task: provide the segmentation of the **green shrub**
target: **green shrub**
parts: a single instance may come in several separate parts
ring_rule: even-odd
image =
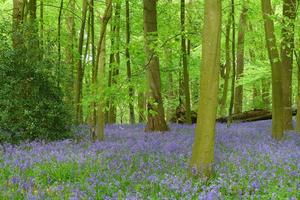
[[[1,35],[0,48],[0,142],[10,142],[15,143],[24,140],[33,140],[37,139],[50,140],[56,140],[70,137],[70,116],[68,107],[63,100],[64,96],[54,77],[53,72],[55,68],[54,62],[40,57],[32,57],[32,51],[30,54],[28,49],[12,49],[6,40],[5,35]],[[37,52],[36,48],[34,51]]]

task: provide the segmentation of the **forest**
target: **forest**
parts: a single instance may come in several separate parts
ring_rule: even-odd
[[[41,199],[98,200],[187,199],[211,200],[236,199],[300,200],[300,111],[300,65],[300,0],[70,0],[0,0],[0,199]]]

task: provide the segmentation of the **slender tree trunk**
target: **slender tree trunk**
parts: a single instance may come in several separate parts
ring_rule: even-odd
[[[95,86],[97,81],[97,72],[96,55],[95,36],[95,30],[94,26],[95,22],[94,11],[94,0],[90,0],[90,7],[89,5],[91,21],[90,25],[91,33],[91,39],[92,57],[92,86]],[[94,101],[92,101],[91,108],[92,115],[90,116],[92,117],[91,122],[92,127],[95,127],[96,125],[96,102]],[[92,89],[92,93],[94,97],[95,95],[95,89]]]
[[[125,54],[126,58],[127,76],[127,78],[129,85],[128,91],[129,95],[129,109],[130,123],[133,124],[135,123],[134,104],[134,90],[132,86],[131,79],[132,76],[131,71],[131,61],[129,48],[130,44],[130,13],[129,0],[126,0],[126,14],[125,12],[126,18],[126,32],[125,30],[126,43]]]
[[[62,57],[61,54],[61,20],[63,8],[63,0],[61,0],[59,11],[58,20],[58,33],[57,37],[58,43],[58,61],[57,74],[57,78],[58,82],[57,84],[59,87],[60,83],[60,73],[61,57]]]
[[[12,39],[13,47],[16,49],[20,48],[23,44],[24,38],[23,40],[23,35],[21,29],[22,29],[21,25],[23,24],[23,16],[22,12],[23,8],[23,4],[24,4],[23,0],[13,0],[13,20],[12,18],[13,24],[13,28]]]
[[[169,70],[168,75],[168,100],[170,101],[174,100],[175,95],[174,88],[174,83],[172,70]],[[166,45],[165,44],[164,50],[164,54],[166,66],[166,68],[171,68],[173,64],[172,61],[172,50],[170,46]],[[174,110],[171,105],[167,109],[166,117],[167,121],[170,121],[174,112]]]
[[[236,79],[239,80],[241,79],[244,71],[244,51],[245,35],[247,23],[247,15],[248,9],[246,0],[244,0],[243,5],[242,12],[240,16],[239,27],[238,39],[237,48],[237,75]],[[240,113],[242,113],[243,109],[243,85],[240,85],[235,88],[234,107],[234,112],[235,114]]]
[[[162,97],[161,94],[161,84],[159,64],[159,58],[153,46],[154,46],[157,41],[157,12],[156,8],[157,2],[156,0],[143,0],[144,4],[144,24],[145,46],[145,50],[147,61],[149,61],[147,72],[148,77],[149,91],[149,97],[147,105],[148,113],[148,118],[147,125],[144,131],[165,131],[169,130],[165,120],[165,116]]]
[[[42,52],[42,56],[43,58],[44,44],[44,0],[40,0],[40,32],[39,30],[40,34],[40,48]]]
[[[272,72],[272,120],[273,118],[272,125],[272,137],[278,140],[283,139],[283,122],[282,91],[281,68],[282,66],[279,55],[277,47],[273,20],[269,17],[273,15],[272,7],[270,0],[261,0],[262,4],[262,10],[264,21],[266,42],[268,50],[269,59],[271,64]]]
[[[234,101],[235,91],[235,87],[236,69],[236,63],[235,42],[236,39],[235,34],[235,1],[233,0],[231,0],[231,10],[232,22],[231,20],[232,26],[232,63],[232,74],[231,91],[231,95],[229,108],[229,112],[228,123],[227,121],[228,127],[232,122],[232,116],[231,118],[233,111]]]
[[[116,4],[115,11],[114,29],[113,33],[114,41],[114,48],[113,46],[114,54],[113,52],[114,60],[114,64],[112,70],[112,85],[117,85],[117,81],[119,73],[120,63],[120,19],[120,15],[121,5],[118,1]],[[109,110],[109,123],[112,124],[116,123],[117,111],[115,103],[113,99],[111,99]]]
[[[76,123],[78,124],[82,123],[83,119],[82,106],[82,93],[83,81],[84,73],[82,65],[83,63],[83,58],[82,60],[83,54],[83,53],[84,33],[86,20],[87,10],[87,0],[83,0],[82,7],[82,19],[80,31],[79,36],[78,51],[78,55],[79,57],[77,63],[77,76],[76,81],[75,96],[76,116]]]
[[[138,107],[139,119],[139,123],[141,123],[145,122],[146,118],[145,116],[146,104],[146,100],[144,92],[139,92],[138,95]]]
[[[297,74],[298,84],[297,101],[297,109],[296,122],[296,126],[295,130],[298,132],[300,132],[300,51],[298,52],[297,53],[295,49],[294,53],[296,58],[297,64],[298,73]]]
[[[38,27],[36,22],[37,16],[37,1],[35,0],[29,0],[28,3],[29,21],[30,30],[30,34],[28,40],[28,48],[29,50],[33,50],[32,55],[29,55],[37,59],[39,51],[38,50],[39,46]]]
[[[110,22],[110,40],[111,44],[110,45],[111,47],[109,61],[108,83],[108,88],[110,88],[113,86],[114,82],[114,77],[113,77],[115,73],[116,65],[115,55],[116,51],[115,38],[116,40],[116,19],[115,14],[113,14],[114,7],[112,7],[112,19]],[[110,95],[106,103],[106,107],[109,109],[105,111],[105,122],[109,124],[113,124],[114,122],[114,110],[115,106],[113,105],[114,103],[114,97]]]
[[[211,177],[213,172],[214,155],[215,127],[218,99],[217,101],[219,83],[220,53],[221,27],[221,0],[205,0],[204,9],[204,24],[202,46],[202,70],[201,68],[200,87],[201,97],[199,100],[199,105],[197,117],[197,122],[195,132],[195,136],[190,163],[190,168],[193,174],[202,177]]]
[[[67,36],[66,55],[66,61],[68,68],[68,76],[67,78],[68,82],[67,87],[69,91],[67,97],[69,102],[73,105],[74,105],[75,100],[74,96],[75,86],[75,82],[74,80],[76,79],[74,74],[75,68],[75,61],[74,57],[75,47],[75,25],[74,14],[68,12],[67,11],[68,15],[66,19]],[[68,5],[68,10],[75,10],[75,0],[69,0]]]
[[[98,62],[97,82],[96,84],[101,98],[99,99],[97,107],[97,117],[95,131],[94,140],[104,140],[105,134],[104,130],[105,122],[105,110],[104,112],[105,104],[104,92],[105,86],[104,82],[105,78],[105,49],[106,49],[105,45],[106,33],[107,25],[111,17],[112,11],[112,0],[106,0],[106,8],[103,15],[101,19],[100,32],[99,42],[98,47],[98,55],[97,64]]]
[[[297,0],[283,0],[283,27],[281,32],[282,34],[281,51],[281,55],[282,69],[281,71],[282,75],[282,84],[283,90],[282,94],[283,100],[283,126],[284,130],[293,130],[292,117],[292,74],[293,60],[294,38],[294,23],[296,16],[296,8]]]
[[[191,106],[190,99],[189,80],[188,64],[187,55],[187,50],[186,43],[187,41],[185,35],[185,0],[181,0],[181,54],[182,58],[183,76],[184,93],[185,99],[185,111],[186,109],[185,116],[187,125],[192,123],[191,116]]]
[[[231,23],[231,18],[232,18],[231,14],[229,14],[227,23],[226,27],[225,44],[225,56],[226,60],[225,67],[225,78],[224,83],[223,92],[220,105],[221,109],[220,110],[222,116],[226,116],[226,106],[228,93],[228,89],[229,81],[231,70],[231,65],[230,46],[230,41]]]

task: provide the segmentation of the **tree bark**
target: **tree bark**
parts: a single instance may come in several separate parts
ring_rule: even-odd
[[[157,2],[156,0],[143,0],[144,4],[144,25],[145,45],[145,49],[146,57],[148,62],[147,70],[149,89],[149,97],[147,105],[148,113],[148,119],[147,124],[145,130],[150,132],[155,131],[159,131],[163,132],[169,130],[165,120],[165,116],[162,97],[161,94],[161,84],[159,64],[159,58],[154,48],[155,44],[157,41],[157,12],[156,8]]]
[[[181,0],[181,54],[182,58],[183,78],[183,82],[184,90],[185,102],[184,106],[186,110],[185,115],[187,125],[192,123],[191,116],[191,107],[190,98],[189,79],[188,65],[187,54],[187,49],[186,45],[187,41],[185,35],[185,0]]]
[[[105,53],[106,49],[105,44],[106,33],[107,25],[111,17],[112,11],[112,0],[106,0],[106,8],[103,15],[101,19],[100,30],[100,34],[98,47],[98,51],[97,55],[98,57],[97,64],[98,62],[97,83],[96,83],[100,97],[100,98],[97,103],[97,117],[95,131],[94,140],[104,140],[105,134],[104,130],[105,122],[105,110],[104,112],[105,104],[104,92],[105,86],[104,82],[105,78]]]
[[[121,5],[118,1],[115,6],[114,21],[113,19],[111,23],[112,39],[111,46],[112,44],[112,51],[110,59],[111,60],[110,65],[111,85],[112,86],[117,85],[117,81],[119,73],[120,63],[120,47],[119,49],[120,41],[120,13]],[[111,97],[109,100],[108,122],[107,123],[112,124],[116,123],[117,111],[116,105],[115,104],[114,97]]]
[[[233,112],[234,103],[235,89],[236,68],[236,61],[235,44],[236,37],[235,36],[235,1],[233,0],[231,0],[231,14],[232,20],[231,18],[232,28],[232,48],[231,46],[232,50],[232,71],[231,88],[231,95],[229,109],[229,114],[228,123],[227,121],[228,127],[231,123],[231,116]]]
[[[272,8],[270,0],[261,0],[265,31],[265,37],[268,51],[269,59],[271,64],[272,72],[272,129],[272,137],[278,140],[283,139],[283,124],[282,89],[281,69],[282,65],[280,59],[277,47],[274,27],[274,23],[271,17],[273,14]]]
[[[75,97],[76,115],[75,113],[76,119],[76,123],[79,124],[83,122],[82,99],[82,95],[83,79],[84,73],[82,65],[83,61],[82,57],[83,55],[84,32],[85,28],[86,19],[87,9],[87,0],[83,0],[82,7],[82,19],[80,31],[79,36],[78,51],[78,55],[79,57],[77,61],[77,74],[75,92]]]
[[[231,65],[230,46],[230,41],[231,23],[231,19],[232,17],[230,13],[228,16],[228,19],[226,27],[225,42],[225,60],[226,58],[225,67],[225,77],[224,82],[223,93],[221,98],[220,109],[221,116],[225,116],[227,115],[226,111],[226,107],[228,92],[228,87],[231,70]]]
[[[131,69],[131,61],[129,48],[130,44],[130,13],[129,0],[126,0],[126,9],[125,13],[126,17],[126,32],[125,30],[126,44],[125,52],[126,60],[127,74],[127,78],[129,85],[128,91],[129,97],[129,111],[130,123],[133,124],[135,123],[134,104],[134,89],[132,86],[131,80],[132,76]]]
[[[146,107],[146,100],[144,92],[139,92],[138,95],[138,109],[139,119],[139,123],[142,123],[146,121],[145,113]]]
[[[247,15],[248,9],[246,0],[244,0],[243,5],[242,12],[240,16],[239,25],[238,39],[237,46],[237,66],[236,73],[237,71],[236,78],[238,82],[241,78],[242,78],[244,70],[244,51],[245,35],[247,23]],[[243,85],[239,85],[235,88],[234,107],[234,112],[235,114],[244,112],[243,111]]]
[[[74,74],[75,68],[75,60],[74,56],[75,48],[75,25],[74,14],[68,12],[68,15],[66,19],[67,36],[66,53],[66,63],[68,67],[68,80],[67,87],[69,91],[67,97],[69,102],[73,105],[74,105],[75,101],[74,94],[75,96],[75,82],[74,80],[76,79]],[[69,0],[68,5],[68,10],[75,10],[75,0]]]
[[[14,49],[16,49],[20,48],[23,44],[24,41],[23,36],[21,29],[22,28],[21,26],[23,23],[23,13],[22,15],[23,5],[24,4],[23,0],[13,0],[13,17],[12,22],[13,20],[13,26],[12,41]]]
[[[218,100],[217,95],[218,97],[220,58],[221,23],[221,0],[205,0],[204,9],[204,22],[202,46],[202,57],[200,84],[200,95],[198,112],[197,117],[197,122],[195,132],[195,136],[190,163],[190,169],[193,175],[204,177],[211,177],[213,173],[214,154],[215,134],[215,123],[217,111]]]
[[[297,109],[296,122],[296,126],[295,130],[298,132],[300,132],[300,50],[298,53],[295,49],[294,53],[296,58],[297,64],[297,78],[298,83],[297,100]]]
[[[281,53],[282,71],[281,69],[282,77],[282,84],[283,90],[282,94],[283,100],[283,126],[284,130],[293,130],[292,117],[292,74],[293,60],[294,38],[294,23],[296,16],[296,7],[297,3],[296,0],[283,0],[283,27],[281,31],[282,36],[281,49]]]

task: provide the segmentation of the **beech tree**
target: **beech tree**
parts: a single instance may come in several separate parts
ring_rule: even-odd
[[[203,30],[202,53],[201,73],[200,80],[200,96],[194,142],[192,150],[192,156],[190,162],[190,168],[193,174],[208,177],[212,176],[213,171],[214,155],[215,131],[215,123],[217,111],[217,104],[218,88],[220,61],[220,51],[221,29],[221,0],[205,0],[204,9],[204,25]]]
[[[248,9],[247,0],[244,0],[243,3],[242,13],[241,13],[239,21],[239,30],[238,34],[237,51],[237,59],[236,63],[237,63],[236,75],[236,79],[238,80],[242,77],[244,70],[244,56],[245,34],[247,26],[247,15]],[[235,88],[234,105],[234,113],[241,113],[243,110],[243,85],[241,84]]]
[[[272,127],[272,137],[278,140],[282,139],[283,135],[283,111],[282,90],[282,77],[281,73],[282,63],[281,63],[277,46],[274,27],[274,23],[271,17],[273,14],[273,12],[270,0],[261,0],[263,18],[264,20],[265,36],[268,52],[268,54],[272,70]]]
[[[281,73],[282,75],[282,84],[283,92],[282,90],[283,112],[283,126],[284,130],[289,130],[293,129],[292,118],[292,76],[294,43],[294,23],[296,16],[297,0],[283,0],[283,25],[281,33],[282,35],[282,39],[281,43],[280,54],[282,65]]]
[[[107,25],[111,17],[112,11],[112,0],[106,0],[106,7],[104,12],[101,18],[100,31],[100,35],[99,39],[97,57],[98,57],[97,62],[98,66],[97,73],[97,80],[96,84],[98,93],[100,94],[100,98],[97,103],[97,109],[96,124],[94,136],[94,140],[104,140],[105,134],[104,130],[105,124],[105,103],[104,92],[105,86],[104,82],[105,74],[105,63],[106,43],[105,44]]]
[[[167,131],[168,127],[165,120],[165,116],[162,97],[161,94],[161,82],[160,77],[159,58],[157,52],[156,54],[155,45],[157,42],[157,9],[156,11],[157,1],[155,0],[143,0],[144,10],[144,28],[145,46],[147,74],[148,81],[149,87],[147,107],[148,111],[148,117],[147,124],[145,130],[148,131]]]

